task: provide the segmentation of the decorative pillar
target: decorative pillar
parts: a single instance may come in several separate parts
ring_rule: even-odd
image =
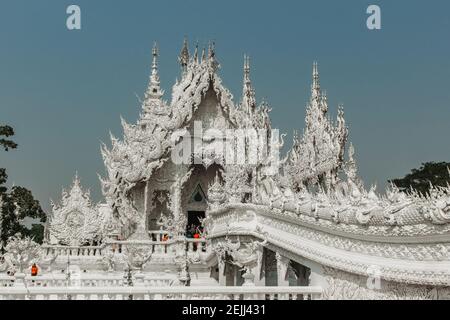
[[[146,181],[146,183],[144,193],[144,213],[143,222],[145,226],[145,230],[148,231],[148,214],[149,214],[148,210],[149,206],[148,202],[149,196],[149,181]]]
[[[172,211],[175,221],[177,221],[180,219],[181,211],[180,205],[181,203],[181,186],[178,184],[176,182],[172,190],[173,212]]]
[[[284,257],[278,252],[276,252],[277,270],[277,282],[278,286],[289,286],[289,282],[287,278],[287,274],[289,266],[290,261],[288,258]]]
[[[222,286],[226,286],[226,282],[225,267],[225,261],[221,260],[223,259],[218,258],[218,262],[219,276],[219,285]]]
[[[145,277],[144,273],[140,270],[135,274],[135,286],[140,287],[144,287],[145,285],[145,280],[144,282]]]
[[[22,272],[18,272],[14,275],[15,279],[14,282],[14,287],[20,288],[24,288],[26,287],[25,282],[26,274]]]
[[[263,272],[265,266],[264,261],[264,247],[259,245],[256,252],[257,256],[257,264],[253,271],[255,275],[255,285],[260,286],[265,286],[265,272]]]
[[[147,228],[147,216],[146,212],[147,204],[147,194],[149,184],[147,180],[144,190],[144,209],[139,210],[135,208],[134,209],[135,212],[137,216],[136,227],[136,229],[129,239],[136,240],[148,240],[150,239]],[[133,207],[133,201],[135,201],[136,200],[131,200],[130,206]]]
[[[255,279],[254,268],[248,267],[245,268],[245,273],[243,274],[244,282],[242,285],[243,286],[255,286]]]

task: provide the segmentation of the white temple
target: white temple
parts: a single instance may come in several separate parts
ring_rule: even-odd
[[[348,132],[342,107],[337,108],[337,120],[329,117],[327,97],[321,90],[317,63],[314,63],[311,96],[306,109],[306,123],[302,134],[295,134],[292,148],[285,157],[278,157],[284,136],[273,130],[269,115],[271,108],[264,102],[258,105],[250,77],[250,60],[245,56],[242,99],[238,104],[221,82],[214,44],[200,53],[197,46],[192,55],[186,40],[179,58],[182,73],[173,87],[171,102],[164,100],[158,72],[158,48],[154,46],[151,76],[137,124],[122,123],[124,134],[121,139],[111,136],[111,147],[103,145],[101,150],[107,171],[107,177],[100,177],[105,203],[94,204],[76,176],[70,191],[63,191],[61,203],[54,205],[46,227],[44,249],[46,257],[38,263],[44,274],[61,274],[75,265],[82,277],[121,279],[126,271],[134,270],[135,281],[146,285],[203,287],[207,291],[217,287],[256,287],[263,293],[275,292],[273,287],[301,287],[305,297],[328,299],[395,299],[400,298],[441,299],[450,297],[450,188],[433,187],[430,195],[406,194],[391,186],[382,197],[373,188],[366,190],[358,177],[353,145],[348,144]]]

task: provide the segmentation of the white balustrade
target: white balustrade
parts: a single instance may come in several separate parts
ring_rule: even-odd
[[[122,300],[131,298],[135,300],[230,300],[313,300],[321,298],[322,290],[320,287],[153,287],[137,286],[133,287],[119,286],[113,287],[84,287],[70,288],[64,287],[30,287],[26,288],[6,287],[0,289],[0,300],[10,300],[14,299],[25,300],[63,300],[67,299],[78,300]]]
[[[198,251],[206,251],[206,240],[204,239],[193,239],[189,238],[187,239],[186,240],[187,246],[186,250],[190,253],[192,253]]]
[[[152,231],[148,231],[150,238],[153,242],[165,242],[169,240],[173,239],[173,235],[170,233],[166,231],[160,230],[154,230]]]
[[[94,257],[101,256],[102,252],[105,249],[106,245],[98,246],[61,246],[46,245],[42,246],[47,256],[90,256]]]
[[[196,239],[188,238],[184,240],[182,238],[175,239],[172,235],[165,231],[149,231],[150,239],[142,242],[116,241],[110,241],[100,246],[64,246],[44,245],[43,248],[47,256],[63,256],[86,257],[94,257],[92,258],[101,257],[105,251],[113,251],[121,254],[123,246],[128,246],[136,244],[149,246],[154,254],[161,255],[168,254],[172,254],[176,252],[176,244],[185,241],[186,243],[186,250],[191,253],[200,250],[204,252],[206,251],[206,239]]]
[[[3,287],[5,287],[14,286],[14,282],[15,278],[13,276],[1,275],[0,276],[0,288]]]
[[[123,275],[72,275],[71,282],[71,286],[88,287],[115,287],[123,285],[124,280]],[[65,274],[57,275],[50,275],[34,276],[26,276],[25,281],[26,287],[30,288],[41,287],[67,287],[67,280]],[[161,287],[170,285],[174,279],[173,277],[155,276],[148,276],[143,279],[145,286],[154,286]],[[3,288],[10,287],[14,287],[15,279],[13,276],[0,276],[0,292]]]

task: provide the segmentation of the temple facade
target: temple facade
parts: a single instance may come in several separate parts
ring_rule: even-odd
[[[283,155],[284,135],[273,128],[270,119],[271,108],[266,101],[258,104],[251,80],[250,58],[244,57],[242,96],[238,104],[222,83],[214,44],[200,51],[197,45],[192,51],[186,40],[179,56],[180,75],[173,87],[170,102],[165,100],[159,77],[157,45],[153,47],[151,73],[140,116],[135,125],[122,120],[123,138],[111,137],[111,144],[102,146],[101,151],[106,169],[106,176],[99,177],[105,201],[98,204],[91,203],[89,192],[83,189],[77,176],[69,191],[63,191],[61,203],[54,203],[46,227],[44,248],[49,258],[42,263],[49,270],[63,269],[69,260],[85,272],[121,272],[131,267],[148,274],[173,276],[173,281],[182,285],[261,286],[317,286],[323,289],[322,297],[331,299],[370,298],[441,298],[450,296],[450,188],[433,187],[430,194],[402,193],[392,185],[382,196],[373,187],[367,191],[359,178],[353,145],[348,142],[349,133],[342,105],[336,109],[337,119],[331,119],[326,95],[322,92],[317,62],[313,66],[311,93],[306,109],[305,125],[302,133],[295,132],[292,147]]]

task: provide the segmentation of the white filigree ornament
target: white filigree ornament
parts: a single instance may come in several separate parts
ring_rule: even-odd
[[[68,193],[63,190],[61,203],[59,205],[52,203],[52,213],[49,220],[49,232],[51,241],[55,241],[59,244],[75,246],[83,245],[96,240],[100,240],[102,235],[103,223],[102,219],[99,214],[98,208],[91,203],[89,191],[84,192],[81,187],[80,181],[76,175],[72,187]]]

